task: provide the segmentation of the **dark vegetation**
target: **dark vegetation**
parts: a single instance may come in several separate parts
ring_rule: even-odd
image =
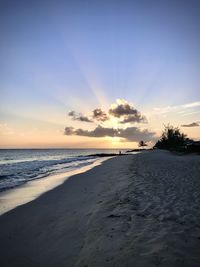
[[[170,125],[166,125],[168,126],[165,126],[160,139],[158,140],[153,148],[154,149],[161,149],[185,153],[196,153],[200,154],[200,141],[195,141],[189,138],[188,138],[186,134],[182,133],[178,127],[174,127]],[[152,150],[150,149],[146,149],[147,144],[142,140],[138,143],[138,149],[134,149],[128,150],[125,152],[121,152],[119,149],[119,153],[102,153],[89,155],[87,156],[105,157],[114,156],[131,155],[127,153],[134,152],[140,152],[146,150]]]
[[[165,127],[161,137],[157,142],[154,147],[154,148],[161,149],[176,151],[183,152],[196,152],[200,153],[200,141],[195,141],[189,138],[183,133],[182,134],[180,130],[178,127],[174,127],[169,125],[165,126]]]

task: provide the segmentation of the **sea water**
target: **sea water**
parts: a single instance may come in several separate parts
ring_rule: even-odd
[[[93,164],[98,158],[94,154],[105,153],[118,153],[120,150],[96,149],[0,149],[0,192],[3,191],[14,188],[27,182],[32,180],[45,178],[49,176],[61,173],[68,172],[81,168],[85,166]]]

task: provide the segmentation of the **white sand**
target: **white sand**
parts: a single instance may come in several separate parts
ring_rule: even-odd
[[[8,212],[0,217],[0,266],[51,266],[80,266],[91,267],[102,266],[135,266],[139,267],[164,266],[168,267],[179,266],[189,267],[200,266],[200,157],[195,155],[181,156],[174,155],[168,152],[158,151],[151,151],[135,155],[118,157],[106,161],[101,165],[85,173],[74,176],[60,186],[48,192],[32,202]]]

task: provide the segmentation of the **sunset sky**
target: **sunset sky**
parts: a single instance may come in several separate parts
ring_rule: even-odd
[[[58,147],[69,148],[135,148],[140,139],[147,141],[150,146],[159,138],[165,123],[180,127],[183,132],[193,139],[200,139],[200,1],[186,0],[156,0],[140,0],[136,1],[118,0],[93,1],[81,0],[61,1],[1,0],[0,6],[0,148],[54,148]]]

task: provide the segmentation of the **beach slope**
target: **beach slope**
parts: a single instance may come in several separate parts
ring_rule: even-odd
[[[164,151],[148,151],[134,155],[130,155],[112,158],[102,164],[84,173],[71,177],[63,184],[44,194],[34,201],[19,207],[5,214],[0,217],[0,266],[52,267],[91,266],[131,266],[145,267],[158,266],[191,266],[200,266],[200,157],[195,155],[180,156]]]

